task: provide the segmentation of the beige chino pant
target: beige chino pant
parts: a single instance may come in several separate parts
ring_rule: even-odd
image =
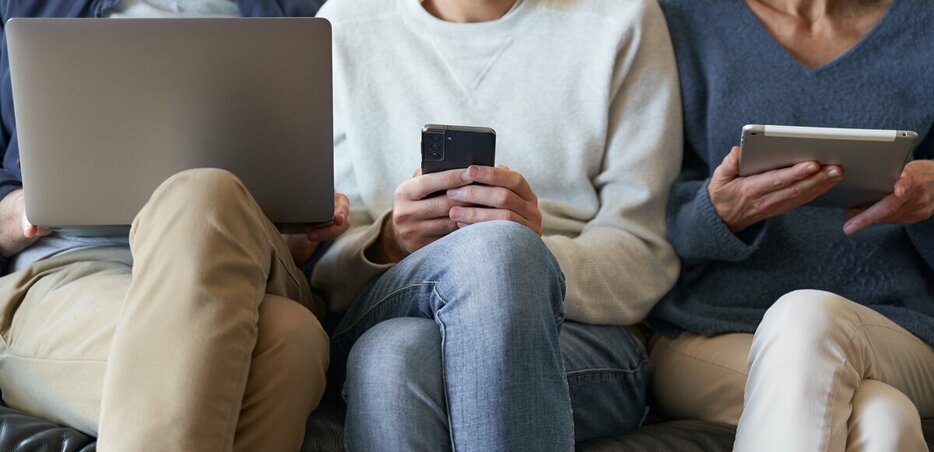
[[[919,419],[934,417],[934,349],[912,334],[873,310],[828,292],[803,290],[785,295],[770,308],[755,334],[726,334],[709,338],[685,332],[675,338],[656,337],[650,345],[654,393],[660,408],[672,417],[709,420],[738,426],[735,451],[927,451]]]
[[[322,397],[328,360],[328,339],[313,312],[322,313],[322,306],[314,301],[307,280],[295,265],[282,238],[237,178],[225,171],[204,169],[181,172],[161,185],[134,221],[130,234],[130,250],[118,247],[82,250],[41,261],[22,271],[0,278],[0,386],[5,404],[97,436],[100,451],[296,451],[301,446],[306,418]]]

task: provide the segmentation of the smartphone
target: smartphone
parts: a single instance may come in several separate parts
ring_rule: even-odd
[[[471,165],[495,166],[495,147],[496,135],[494,130],[490,128],[432,124],[428,124],[423,127],[421,140],[422,156],[422,174],[432,173],[454,169],[465,168]]]

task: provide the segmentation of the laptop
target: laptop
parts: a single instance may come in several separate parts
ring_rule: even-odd
[[[19,18],[8,21],[6,28],[27,217],[34,224],[61,229],[103,228],[128,226],[157,187],[172,174],[191,168],[223,168],[240,177],[270,220],[285,229],[329,223],[333,216],[333,151],[331,29],[327,20],[312,18],[246,19],[242,18],[130,19],[57,19]]]

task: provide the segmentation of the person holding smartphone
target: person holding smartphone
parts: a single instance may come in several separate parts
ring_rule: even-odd
[[[927,450],[919,419],[934,417],[934,180],[934,83],[931,72],[934,57],[934,3],[923,0],[834,1],[780,0],[709,1],[665,0],[661,2],[672,33],[684,97],[685,163],[669,202],[668,234],[684,265],[678,283],[651,314],[651,324],[663,333],[651,349],[655,395],[662,409],[674,417],[714,420],[737,425],[736,451],[912,451]],[[738,175],[740,130],[747,123],[834,127],[912,130],[920,135],[909,162],[887,197],[864,209],[820,208],[806,205],[847,177],[847,168],[812,161],[747,177]]]
[[[642,344],[625,326],[639,323],[676,278],[678,263],[664,236],[664,207],[680,162],[680,107],[673,54],[660,8],[653,1],[407,0],[332,0],[319,13],[334,24],[337,187],[351,198],[353,229],[335,242],[318,264],[311,280],[343,318],[332,334],[332,385],[342,385],[348,405],[346,444],[352,450],[571,450],[574,442],[636,427],[644,416],[649,367]],[[420,130],[427,124],[491,127],[496,131],[496,166],[471,166],[412,176],[421,159]]]

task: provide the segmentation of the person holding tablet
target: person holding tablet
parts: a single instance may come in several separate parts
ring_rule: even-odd
[[[737,451],[926,450],[919,419],[934,416],[934,164],[934,79],[931,74],[934,57],[934,3],[924,0],[835,1],[831,0],[743,0],[725,1],[661,0],[677,55],[683,95],[685,140],[684,165],[669,202],[668,235],[683,263],[678,283],[651,314],[650,321],[659,333],[651,349],[656,397],[664,410],[674,417],[710,419],[738,425],[735,447]],[[912,157],[887,197],[864,210],[810,207],[806,205],[848,176],[845,168],[813,161],[746,177],[738,176],[740,131],[746,123],[917,131],[919,138]]]
[[[675,280],[678,264],[664,236],[664,208],[680,162],[681,133],[675,62],[662,14],[655,1],[461,0],[331,0],[320,11],[334,25],[337,188],[349,194],[355,228],[335,242],[316,267],[313,282],[345,316],[332,334],[332,385],[342,385],[348,406],[345,437],[348,450],[573,450],[574,442],[636,427],[644,417],[649,365],[642,346],[624,326],[639,323]],[[489,127],[496,131],[495,163],[502,166],[473,166],[413,176],[421,158],[420,130],[430,124]],[[478,138],[476,153],[486,150]]]

